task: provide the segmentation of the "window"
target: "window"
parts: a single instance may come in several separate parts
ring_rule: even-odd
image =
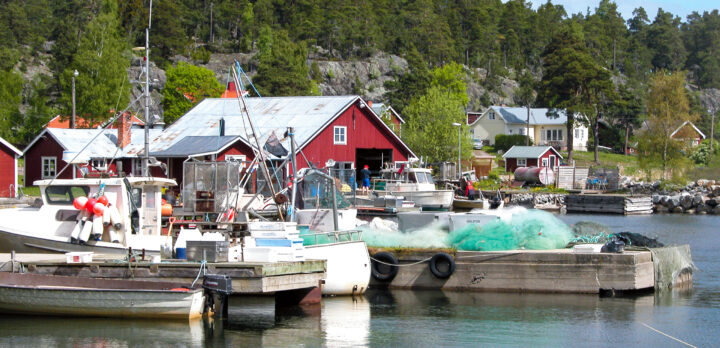
[[[576,138],[580,138],[579,133],[580,130],[579,129],[575,129],[574,132],[574,137]]]
[[[104,159],[93,159],[92,161],[91,159],[91,164],[92,170],[99,171],[106,170],[106,163]]]
[[[551,130],[547,130],[546,133],[546,140],[548,140],[548,141],[552,140],[552,132]]]
[[[245,168],[247,159],[246,155],[225,155],[224,157],[225,161],[232,161],[239,162],[241,163],[240,168]]]
[[[494,112],[490,111],[488,115],[489,115],[489,119],[491,120],[495,120],[495,116]]]
[[[510,134],[513,134],[513,130],[511,128],[509,131]]]
[[[82,196],[87,196],[89,192],[89,188],[86,186],[59,186],[48,186],[45,191],[46,196],[48,204],[72,204],[75,198]]]
[[[334,129],[334,144],[343,144],[341,145],[347,144],[346,133],[346,131],[347,127],[343,126],[335,126]]]
[[[541,131],[540,133],[541,135],[541,140],[544,140],[542,141],[546,140],[546,135],[545,135],[546,133]]]
[[[43,179],[54,178],[56,175],[56,168],[57,161],[56,157],[47,157],[43,156],[41,159],[42,163],[42,177]]]
[[[524,158],[518,158],[517,161],[517,166],[520,167],[525,167],[526,165],[526,159]]]
[[[542,158],[542,167],[548,167],[548,158]]]
[[[140,158],[136,158],[132,159],[132,174],[135,176],[141,176],[142,174],[142,159]]]
[[[558,136],[557,140],[562,141],[563,139],[563,132],[560,128],[560,130],[558,130]]]
[[[526,133],[526,129],[525,128],[521,128],[520,130],[520,134],[523,135],[527,134]]]

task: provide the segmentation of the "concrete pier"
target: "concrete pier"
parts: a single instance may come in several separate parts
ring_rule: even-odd
[[[389,283],[372,280],[370,286],[388,286],[392,288],[519,292],[574,293],[599,293],[605,290],[616,290],[621,291],[651,289],[655,286],[655,273],[651,251],[626,251],[620,254],[610,253],[576,253],[571,249],[541,250],[522,250],[491,252],[466,252],[460,251],[453,255],[456,265],[455,272],[447,279],[438,279],[431,272],[426,262],[399,268],[397,276]],[[436,252],[428,251],[399,255],[400,265],[415,263],[432,257]]]
[[[0,253],[0,271],[18,271],[21,266],[27,273],[74,276],[94,278],[106,278],[180,282],[190,285],[200,272],[200,263],[175,260],[167,260],[160,263],[153,263],[149,261],[128,262],[117,260],[117,256],[103,255],[94,255],[91,263],[66,263],[65,254],[16,254],[14,266],[9,253]],[[309,260],[304,262],[250,263],[242,262],[206,263],[206,272],[227,275],[232,277],[233,294],[270,294],[280,292],[301,292],[303,299],[305,293],[317,287],[325,276],[326,260]]]

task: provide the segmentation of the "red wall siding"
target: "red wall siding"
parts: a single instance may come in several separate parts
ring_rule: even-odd
[[[17,188],[15,186],[15,152],[9,148],[2,144],[0,144],[0,197],[14,197],[15,192],[17,192]],[[11,185],[13,185],[13,189],[9,189]]]
[[[548,163],[549,167],[553,167],[551,163],[549,161],[549,157],[552,155],[556,156],[555,157],[555,162],[556,162],[554,167],[555,167],[559,166],[560,162],[559,156],[556,153],[549,149],[549,150],[544,153],[540,158],[540,164],[537,166],[541,166],[543,157],[544,158],[548,158]]]
[[[25,153],[25,186],[32,186],[35,180],[42,180],[42,156],[54,156],[57,160],[56,164],[57,166],[56,171],[58,172],[67,164],[62,159],[63,149],[52,137],[52,136],[46,133]],[[72,170],[66,169],[59,178],[66,179],[72,178]]]
[[[302,150],[309,161],[321,166],[329,159],[340,161],[356,162],[356,149],[392,149],[393,155],[393,161],[406,161],[410,155],[403,147],[399,141],[395,140],[391,131],[384,126],[380,120],[363,109],[359,108],[356,103],[350,107],[319,134],[306,146]],[[334,145],[334,126],[347,126],[347,145]],[[299,168],[309,167],[302,158],[298,163]]]
[[[226,149],[217,156],[217,161],[224,161],[226,155],[245,155],[248,161],[252,161],[254,158],[254,154],[251,148],[246,145],[240,140],[236,140],[235,143]]]

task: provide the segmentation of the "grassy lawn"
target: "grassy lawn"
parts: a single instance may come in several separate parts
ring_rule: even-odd
[[[40,192],[39,187],[35,186],[32,186],[24,187],[25,184],[24,179],[24,175],[19,174],[18,177],[18,185],[20,190],[22,190],[23,194],[26,196],[33,196],[38,197],[40,196]],[[23,168],[24,164],[24,159],[20,158],[17,163],[18,167],[19,168]]]
[[[636,156],[619,154],[613,153],[599,152],[599,165],[605,167],[612,167],[619,166],[621,175],[632,176],[636,176],[641,174],[638,165]],[[594,161],[594,152],[573,151],[573,155],[576,165],[580,167],[597,165]],[[567,152],[563,152],[562,155],[567,161]]]

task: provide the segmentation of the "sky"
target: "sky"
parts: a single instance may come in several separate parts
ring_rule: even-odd
[[[685,22],[687,15],[696,10],[700,14],[705,11],[711,11],[715,9],[720,9],[720,0],[619,0],[615,0],[619,11],[625,19],[631,18],[634,9],[642,6],[646,11],[651,22],[657,13],[658,8],[662,8],[665,12],[670,12],[679,17]],[[593,13],[600,0],[552,0],[552,4],[558,4],[563,5],[569,16],[579,12],[585,14],[588,8]],[[546,2],[546,0],[531,0],[535,9]]]

